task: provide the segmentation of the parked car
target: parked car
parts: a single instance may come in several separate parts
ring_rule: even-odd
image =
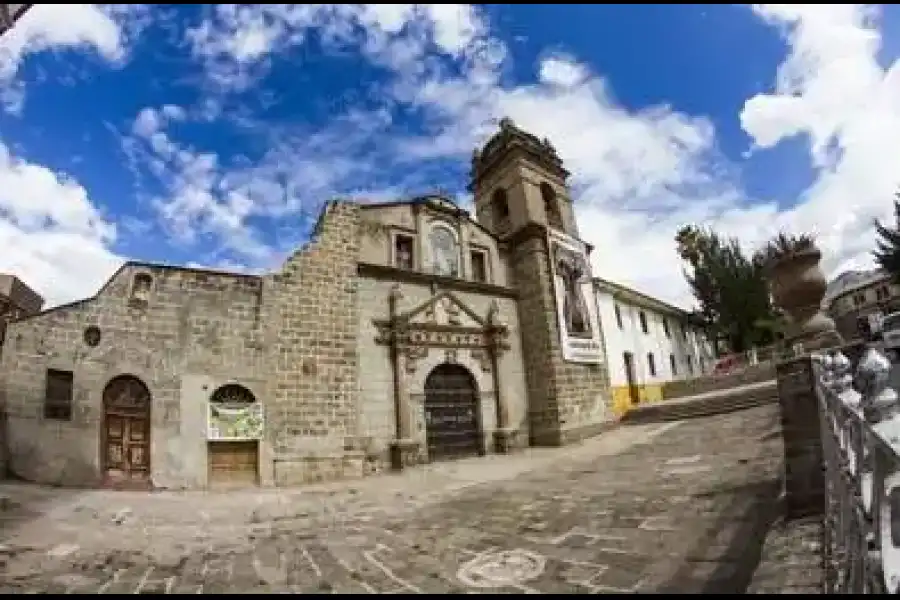
[[[729,354],[718,359],[714,365],[713,370],[713,375],[725,375],[733,372],[741,365],[741,356],[737,354]]]

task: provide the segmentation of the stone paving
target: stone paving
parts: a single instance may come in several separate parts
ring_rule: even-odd
[[[773,510],[782,455],[777,404],[685,422],[622,427],[575,446],[556,449],[530,449],[515,455],[462,460],[360,481],[287,490],[249,490],[209,493],[74,491],[8,483],[0,486],[0,494],[7,497],[0,533],[0,593],[208,593],[241,592],[422,593],[743,592],[749,584]]]
[[[763,559],[755,573],[746,593],[757,594],[787,593],[792,594],[822,594],[824,587],[824,575],[821,552],[822,522],[820,518],[812,518],[778,523],[772,529],[767,537],[763,552]]]

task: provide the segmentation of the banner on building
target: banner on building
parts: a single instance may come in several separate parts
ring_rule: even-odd
[[[212,441],[239,441],[258,440],[263,437],[264,427],[264,421],[263,406],[257,402],[250,404],[229,406],[223,403],[208,402],[208,421],[207,438]]]
[[[559,232],[551,230],[548,233],[548,246],[550,251],[551,273],[554,285],[559,333],[563,357],[565,361],[589,364],[598,364],[603,362],[603,350],[601,340],[596,297],[586,245],[582,242]]]

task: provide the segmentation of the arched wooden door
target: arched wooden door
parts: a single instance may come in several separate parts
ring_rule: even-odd
[[[425,405],[426,435],[429,460],[437,460],[459,458],[483,453],[483,443],[480,424],[478,395],[476,383],[470,372],[464,367],[454,364],[443,364],[436,367],[428,376],[425,383]]]
[[[151,395],[144,383],[132,376],[125,375],[112,379],[105,388],[103,394],[104,419],[103,452],[104,484],[110,487],[125,488],[145,488],[150,486],[150,433]]]

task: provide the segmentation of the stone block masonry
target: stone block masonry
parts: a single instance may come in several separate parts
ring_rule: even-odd
[[[790,519],[824,514],[824,493],[823,462],[818,401],[816,396],[811,357],[807,355],[780,363],[777,367],[779,400],[781,408],[782,432],[784,441],[785,465],[786,516]]]
[[[539,234],[515,244],[511,254],[511,269],[516,287],[519,293],[519,310],[525,369],[529,391],[529,413],[531,444],[536,445],[560,445],[594,435],[609,425],[608,416],[612,414],[609,381],[605,366],[576,364],[564,361],[560,345],[555,300],[546,239]]]
[[[267,279],[265,292],[270,324],[272,401],[268,413],[274,449],[274,477],[276,485],[288,485],[362,475],[362,455],[357,452],[359,382],[357,363],[358,314],[357,267],[359,248],[359,206],[348,203],[331,203],[326,208],[317,227],[316,238],[286,262],[281,272]]]

